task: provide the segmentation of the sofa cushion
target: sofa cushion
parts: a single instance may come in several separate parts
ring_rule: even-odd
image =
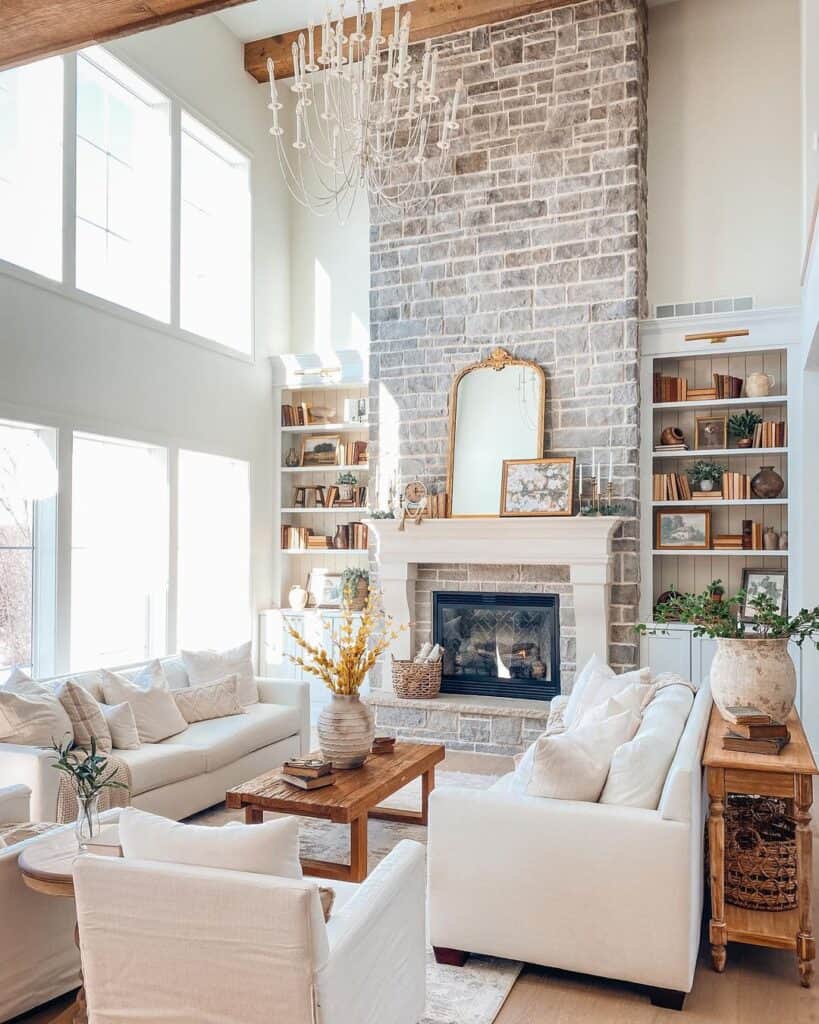
[[[228,675],[236,675],[238,682],[240,703],[245,706],[256,704],[259,700],[258,690],[255,680],[252,659],[252,645],[249,641],[234,648],[224,651],[207,650],[201,651],[181,650],[181,657],[189,679],[189,686],[195,686],[213,683]]]
[[[568,707],[565,718],[567,729],[571,729],[581,724],[586,714],[593,708],[607,701],[634,684],[641,686],[650,684],[651,674],[648,668],[640,669],[621,674],[616,674],[606,665],[594,670],[587,677],[582,690],[570,713]]]
[[[151,665],[133,682],[119,674],[103,670],[103,686],[106,704],[115,704],[126,702],[131,705],[141,743],[155,743],[184,731],[188,727],[167,687],[162,667],[156,662]]]
[[[35,690],[20,694],[0,687],[0,742],[37,747],[51,747],[53,742],[63,743],[72,738],[73,734],[71,720],[56,695],[47,689]]]
[[[161,665],[166,677],[169,688],[173,690],[188,687],[190,683],[186,670],[181,657],[176,655],[161,659]]]
[[[173,693],[175,701],[186,722],[192,723],[243,714],[244,710],[239,701],[237,680],[235,674],[211,684],[185,688]]]
[[[164,741],[163,746],[181,745],[202,751],[206,758],[208,771],[213,771],[237,760],[247,754],[298,733],[300,725],[298,710],[280,705],[256,704],[245,709],[245,714],[193,723],[182,733]]]
[[[101,753],[110,753],[113,745],[111,733],[106,719],[97,700],[82,686],[71,679],[59,685],[58,694],[59,700],[71,720],[72,724],[75,744],[83,750],[90,751],[92,737],[95,742],[97,750]]]
[[[608,778],[599,802],[650,809],[657,808],[667,774],[693,703],[693,694],[686,685],[672,685],[661,688],[643,712],[642,721],[634,737],[617,749],[613,754]]]
[[[99,704],[105,718],[111,734],[113,749],[118,750],[125,750],[138,749],[141,745],[132,707],[126,701],[115,705]]]
[[[204,774],[206,770],[206,760],[203,750],[164,743],[146,743],[137,749],[117,751],[117,757],[127,764],[131,772],[132,782],[131,796],[136,796],[155,789]]]

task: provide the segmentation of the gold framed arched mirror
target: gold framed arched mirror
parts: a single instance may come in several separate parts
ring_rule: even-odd
[[[542,458],[546,391],[545,371],[534,361],[516,358],[502,348],[495,348],[487,359],[464,368],[454,379],[450,395],[448,477],[447,483],[452,517],[494,517],[500,514],[502,468],[504,460]]]

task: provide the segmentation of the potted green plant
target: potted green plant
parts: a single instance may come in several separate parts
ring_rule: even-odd
[[[794,704],[796,692],[796,671],[788,652],[788,643],[793,642],[800,646],[809,639],[819,648],[819,607],[800,610],[795,617],[782,613],[777,604],[768,594],[761,592],[749,593],[743,590],[728,598],[714,600],[722,581],[713,581],[701,594],[676,594],[655,609],[655,624],[678,622],[694,626],[693,636],[715,639],[718,647],[710,668],[710,684],[714,701],[721,712],[732,706],[751,706],[767,714],[776,722],[785,722]],[[641,635],[657,629],[641,623],[636,628]]]
[[[688,472],[689,479],[693,488],[702,491],[713,491],[721,482],[725,467],[711,460],[698,460]]]
[[[76,794],[78,811],[75,828],[78,845],[81,850],[98,834],[100,828],[99,813],[99,797],[105,788],[128,788],[124,783],[116,780],[117,767],[111,767],[107,756],[97,753],[96,739],[92,736],[90,742],[90,752],[75,745],[73,738],[62,744],[52,743],[56,757],[51,766],[71,778]]]
[[[364,609],[369,595],[370,575],[369,570],[358,567],[349,567],[344,569],[341,575],[342,594],[344,602],[348,605],[352,611],[360,611]]]
[[[343,501],[351,500],[353,496],[353,489],[357,484],[357,477],[351,472],[345,471],[338,474],[337,484],[339,492],[339,499]]]
[[[738,438],[737,445],[741,448],[750,448],[753,444],[753,438],[757,425],[762,422],[762,417],[748,408],[741,413],[734,414],[729,418],[728,425],[729,432],[731,436]]]

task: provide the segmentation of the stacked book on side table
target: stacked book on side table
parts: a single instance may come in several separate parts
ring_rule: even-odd
[[[310,790],[324,787],[334,784],[336,777],[330,762],[315,758],[292,758],[283,763],[281,776],[282,780],[301,789]]]
[[[786,724],[774,722],[771,717],[755,708],[747,706],[735,706],[725,710],[722,715],[732,726],[723,739],[723,749],[751,753],[778,755],[791,739]]]

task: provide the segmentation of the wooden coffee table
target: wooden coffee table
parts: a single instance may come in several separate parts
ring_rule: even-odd
[[[302,866],[306,874],[338,880],[361,882],[368,874],[367,824],[369,818],[412,824],[427,825],[429,796],[435,785],[435,766],[445,758],[445,747],[438,745],[398,742],[392,753],[371,755],[360,769],[338,770],[335,784],[315,790],[303,790],[282,781],[280,768],[227,791],[226,806],[232,809],[245,808],[245,823],[252,824],[262,822],[264,810],[317,818],[350,825],[350,865],[303,858]],[[379,807],[380,802],[420,776],[422,781],[421,810],[417,811]],[[309,756],[320,757],[320,751]]]

